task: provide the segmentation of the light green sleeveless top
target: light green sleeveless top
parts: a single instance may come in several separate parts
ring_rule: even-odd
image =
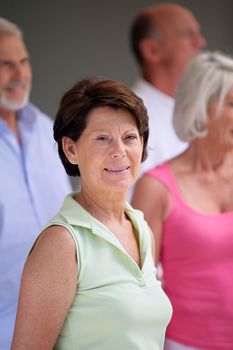
[[[147,224],[143,219],[142,213],[133,209],[130,205],[126,204],[125,212],[133,223],[140,247],[141,269],[127,253],[111,231],[81,207],[73,198],[77,194],[72,194],[67,197],[59,214],[47,225],[61,225],[67,228],[75,242],[77,250],[78,272],[76,294],[54,348],[56,350],[162,350],[163,346],[166,327],[171,317],[172,309],[169,301],[162,289],[160,282],[156,280],[154,267],[151,252],[151,239]]]

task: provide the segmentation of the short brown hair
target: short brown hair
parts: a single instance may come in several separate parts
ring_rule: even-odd
[[[100,107],[110,107],[116,109],[124,109],[130,112],[135,119],[138,129],[140,135],[143,139],[143,143],[142,162],[147,158],[147,144],[149,133],[147,111],[143,103],[142,99],[137,96],[131,89],[121,82],[104,78],[95,77],[82,80],[77,83],[65,93],[61,100],[59,108],[55,118],[54,129],[54,138],[58,145],[59,156],[68,175],[73,176],[80,176],[80,174],[78,166],[70,163],[63,150],[62,143],[62,138],[65,136],[70,138],[74,141],[78,140],[86,127],[89,112],[93,109]]]

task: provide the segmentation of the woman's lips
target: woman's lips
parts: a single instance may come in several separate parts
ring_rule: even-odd
[[[111,173],[118,174],[126,172],[130,167],[128,165],[127,167],[121,168],[104,168],[104,170]]]

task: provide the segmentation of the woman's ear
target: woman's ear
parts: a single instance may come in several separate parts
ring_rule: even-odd
[[[77,143],[70,138],[65,136],[63,137],[62,138],[62,147],[65,154],[67,158],[70,162],[72,164],[77,164],[76,144]]]

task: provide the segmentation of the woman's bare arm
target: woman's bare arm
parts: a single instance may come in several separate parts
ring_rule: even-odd
[[[53,347],[61,329],[76,292],[77,270],[76,247],[73,239],[66,229],[60,226],[52,226],[44,231],[37,242],[26,262],[22,277],[19,301],[14,333],[11,350],[51,350]]]
[[[132,206],[140,210],[144,213],[144,217],[152,231],[154,236],[155,246],[155,263],[159,263],[161,241],[162,237],[163,227],[163,223],[170,211],[171,207],[171,196],[168,190],[161,182],[150,176],[144,174],[138,181],[135,188],[132,200]]]

